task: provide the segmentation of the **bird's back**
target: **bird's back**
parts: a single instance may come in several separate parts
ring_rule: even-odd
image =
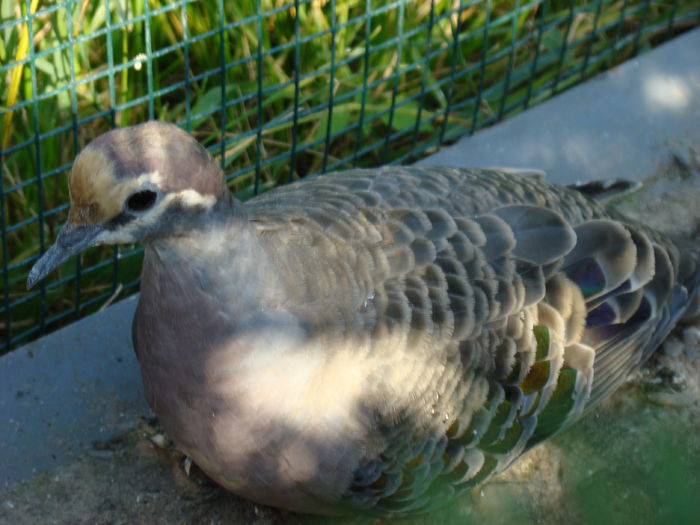
[[[290,185],[247,202],[244,207],[262,239],[275,247],[283,282],[290,282],[288,308],[331,353],[351,348],[349,366],[366,360],[363,397],[357,408],[367,429],[365,451],[342,498],[342,505],[387,514],[421,511],[455,491],[470,487],[506,467],[525,450],[568,424],[612,391],[651,354],[684,311],[697,283],[694,263],[681,262],[677,248],[654,232],[616,216],[575,191],[547,184],[538,177],[523,177],[495,170],[390,167],[379,170],[352,170]]]

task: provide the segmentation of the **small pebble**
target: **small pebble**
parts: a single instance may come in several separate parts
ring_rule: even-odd
[[[694,326],[686,328],[683,333],[683,338],[685,345],[685,351],[686,355],[690,358],[696,358],[698,355],[698,349],[700,349],[700,329]]]
[[[157,434],[150,437],[151,442],[155,444],[157,446],[161,448],[167,448],[169,447],[169,443],[166,437],[162,434]]]
[[[679,340],[675,339],[668,339],[663,345],[662,350],[664,355],[675,358],[681,355],[685,348],[685,344]]]

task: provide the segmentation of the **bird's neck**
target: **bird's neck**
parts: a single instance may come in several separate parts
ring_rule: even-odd
[[[201,221],[199,227],[180,234],[161,238],[147,245],[144,263],[143,287],[156,282],[173,290],[181,290],[183,301],[190,297],[193,305],[205,301],[214,304],[224,312],[237,315],[252,309],[257,310],[271,307],[274,300],[268,293],[270,280],[275,278],[275,273],[270,267],[269,255],[256,232],[250,225],[244,214],[239,213],[215,214]],[[160,293],[169,293],[164,289]]]

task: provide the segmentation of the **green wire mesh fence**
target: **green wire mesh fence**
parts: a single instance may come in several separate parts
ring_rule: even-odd
[[[242,199],[307,174],[349,167],[411,162],[438,146],[537,104],[566,88],[700,23],[698,0],[468,0],[315,0],[175,1],[157,0],[53,1],[24,0],[0,4],[0,94],[2,110],[0,165],[2,280],[1,353],[137,290],[140,265],[139,247],[96,248],[62,267],[35,290],[27,291],[24,284],[30,267],[49,245],[66,217],[69,199],[64,176],[77,152],[87,141],[110,128],[156,118],[179,123],[212,151],[229,177],[232,190]]]

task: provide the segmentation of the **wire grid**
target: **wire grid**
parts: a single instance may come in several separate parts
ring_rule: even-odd
[[[142,252],[138,246],[98,247],[65,264],[32,292],[24,288],[29,269],[50,244],[65,219],[69,201],[64,176],[74,156],[87,141],[110,128],[156,118],[178,123],[206,145],[221,163],[236,195],[242,199],[308,174],[344,168],[410,162],[442,145],[529,107],[700,22],[700,8],[695,0],[671,0],[663,5],[646,0],[490,0],[410,2],[405,0],[264,0],[228,2],[221,0],[125,0],[44,2],[25,0],[0,6],[0,97],[4,97],[0,184],[2,228],[2,347],[6,351],[137,290]]]

